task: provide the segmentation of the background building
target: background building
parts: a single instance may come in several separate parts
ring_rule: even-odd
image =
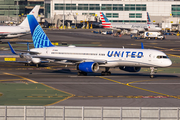
[[[26,0],[0,0],[0,16],[7,16],[12,17],[26,13],[25,12],[25,10]]]
[[[152,21],[153,22],[159,23],[163,21],[165,17],[180,17],[180,1],[164,0],[160,1],[156,0],[45,0],[45,17],[49,18],[53,18],[55,15],[62,14],[72,14],[76,15],[91,14],[99,16],[101,10],[108,17],[111,22],[122,22],[129,23],[133,22],[138,23],[146,23],[147,18],[147,14],[146,14],[148,11]]]
[[[26,8],[25,13],[27,14],[33,9],[35,5],[40,5],[39,15],[40,14],[44,14],[44,0],[27,0],[27,3],[25,7]]]

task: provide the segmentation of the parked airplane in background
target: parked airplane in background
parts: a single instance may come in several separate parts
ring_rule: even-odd
[[[24,35],[30,33],[29,25],[28,23],[27,16],[25,19],[20,25],[16,26],[0,26],[0,38],[12,38]],[[35,16],[37,19],[39,9],[40,7],[40,5],[36,5],[33,9],[29,14],[31,14]]]
[[[148,11],[147,14],[147,24],[152,24]]]
[[[147,24],[137,24],[139,23],[135,24],[131,24],[115,23],[111,23],[104,14],[103,12],[100,12],[100,16],[102,23],[102,25],[100,25],[104,28],[113,29],[118,29],[131,31],[131,33],[135,33],[142,32],[146,31],[155,32],[161,31],[161,28],[157,26],[159,25]]]
[[[107,48],[85,47],[77,47],[73,46],[65,47],[54,46],[50,41],[33,15],[28,15],[27,17],[28,19],[31,31],[32,38],[33,40],[34,48],[29,50],[29,51],[19,54],[21,55],[28,58],[32,63],[37,64],[41,63],[42,59],[45,59],[50,61],[57,62],[64,64],[74,64],[77,66],[77,70],[79,70],[78,75],[87,75],[87,73],[97,72],[99,69],[99,67],[105,67],[105,71],[100,72],[103,75],[109,75],[112,73],[108,70],[112,67],[119,67],[119,69],[130,72],[136,72],[140,71],[141,67],[150,67],[151,69],[151,77],[153,77],[154,72],[154,68],[159,67],[167,67],[171,65],[172,63],[170,59],[168,58],[166,54],[160,51],[151,49],[143,49],[145,48],[139,49],[117,48]],[[16,53],[10,45],[10,47],[13,53],[16,54]]]

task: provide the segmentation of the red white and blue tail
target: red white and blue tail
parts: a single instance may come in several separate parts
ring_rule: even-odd
[[[151,20],[150,19],[148,11],[147,13],[147,24],[151,24]]]
[[[102,23],[102,27],[105,28],[112,28],[111,22],[110,22],[104,14],[103,12],[100,12],[100,16]]]

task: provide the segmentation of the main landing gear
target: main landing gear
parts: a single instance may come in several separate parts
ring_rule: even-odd
[[[78,74],[78,76],[87,76],[87,73],[85,72],[79,71]]]
[[[105,71],[103,71],[102,70],[101,75],[105,75],[103,76],[107,75],[111,75],[111,72],[109,70],[110,68],[109,67],[105,67]]]

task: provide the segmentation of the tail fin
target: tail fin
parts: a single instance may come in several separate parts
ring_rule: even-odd
[[[40,6],[41,5],[36,5],[33,9],[29,14],[36,16],[34,17],[37,18]],[[29,27],[28,21],[26,16],[26,18],[24,20],[19,26],[24,27]]]
[[[141,43],[141,49],[144,49],[144,46],[142,42]]]
[[[148,11],[147,13],[147,23],[150,24],[151,22]]]
[[[110,22],[104,14],[103,12],[100,12],[100,16],[102,23],[102,27],[105,28],[112,28],[111,22]]]
[[[32,37],[34,46],[34,48],[40,48],[49,47],[53,47],[54,45],[53,46],[49,39],[46,35],[41,27],[34,16],[32,15],[27,15],[28,20],[29,24]]]

